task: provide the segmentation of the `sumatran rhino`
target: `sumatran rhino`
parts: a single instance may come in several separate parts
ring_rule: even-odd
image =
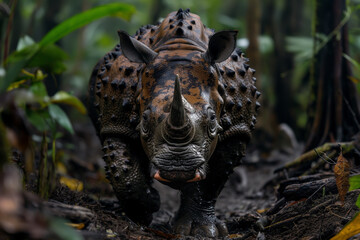
[[[217,220],[213,209],[217,198],[234,167],[239,165],[256,122],[256,114],[260,105],[257,100],[260,95],[255,86],[254,70],[247,65],[247,61],[240,49],[236,48],[236,31],[223,31],[215,33],[204,26],[199,17],[188,10],[179,9],[179,11],[171,13],[158,25],[148,25],[139,29],[133,38],[123,31],[119,31],[120,43],[102,59],[98,62],[92,73],[89,86],[89,112],[103,146],[106,174],[119,200],[122,210],[134,221],[148,225],[152,219],[152,213],[159,209],[159,194],[151,185],[154,179],[181,191],[181,204],[173,223],[174,233],[186,235],[200,235],[210,237],[223,236],[228,233],[225,224]]]

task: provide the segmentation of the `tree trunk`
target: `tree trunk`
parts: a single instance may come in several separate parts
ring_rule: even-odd
[[[161,16],[161,12],[164,7],[164,5],[163,0],[153,0],[153,3],[151,8],[150,9],[149,16],[151,25],[152,24],[156,24],[159,20]]]
[[[248,0],[248,4],[247,19],[246,23],[247,25],[247,37],[249,41],[249,46],[247,49],[246,54],[247,56],[250,60],[251,65],[256,71],[260,72],[260,58],[259,41],[260,29],[261,11],[260,0]],[[261,89],[261,84],[259,80],[259,76],[257,76],[257,87]]]
[[[312,88],[313,101],[309,106],[308,136],[305,151],[309,150],[326,142],[331,141],[344,141],[348,140],[359,131],[359,122],[360,118],[355,85],[347,77],[351,75],[351,70],[349,64],[343,56],[343,53],[348,53],[348,36],[347,23],[339,31],[339,33],[334,35],[319,51],[315,52],[312,72],[313,90]],[[333,0],[331,5],[328,0],[317,0],[316,9],[316,32],[328,36],[332,33],[341,22],[345,8],[345,0]],[[319,43],[315,41],[315,50]]]
[[[283,7],[281,7],[281,3],[272,1],[267,1],[265,7],[268,17],[271,22],[269,25],[268,31],[274,42],[274,58],[277,61],[272,63],[273,73],[272,77],[274,84],[274,91],[276,96],[275,103],[275,114],[278,123],[287,123],[291,128],[295,129],[296,125],[295,112],[295,104],[292,95],[293,90],[291,82],[292,76],[292,71],[294,67],[293,55],[287,52],[285,47],[286,43],[286,37],[294,35],[299,32],[299,25],[301,21],[302,5],[298,0],[287,0],[283,2]],[[276,10],[279,8],[284,8],[280,10],[280,15],[279,17]]]

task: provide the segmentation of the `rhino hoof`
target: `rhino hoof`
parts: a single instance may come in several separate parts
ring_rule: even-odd
[[[177,234],[185,236],[190,235],[194,236],[198,236],[210,238],[224,237],[228,235],[228,231],[226,225],[220,221],[216,221],[216,223],[199,224],[199,223],[192,222],[190,221],[186,222],[180,221],[182,222],[177,222],[174,227],[174,232]]]

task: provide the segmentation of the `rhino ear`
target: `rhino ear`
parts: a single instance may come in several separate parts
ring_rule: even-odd
[[[205,54],[205,58],[211,63],[218,63],[223,61],[227,59],[231,54],[234,50],[236,46],[236,39],[237,31],[222,31],[216,33],[211,37],[209,41],[208,48]]]
[[[122,51],[122,52],[125,56],[127,58],[132,62],[141,63],[146,63],[146,64],[152,61],[158,54],[147,46],[134,38],[129,36],[126,32],[122,31],[118,31],[118,33],[120,40],[120,44]]]

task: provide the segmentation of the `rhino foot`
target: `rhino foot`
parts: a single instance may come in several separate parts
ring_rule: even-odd
[[[184,219],[179,219],[174,225],[174,229],[173,229],[176,234],[183,235],[187,236],[185,235],[199,236],[211,238],[222,237],[224,237],[228,235],[228,231],[226,225],[222,222],[218,220],[214,222],[199,223],[190,218],[186,218]]]
[[[173,230],[176,234],[198,236],[210,238],[223,237],[227,236],[228,234],[227,228],[225,224],[216,218],[214,206],[215,202],[214,200],[208,201],[203,200],[199,201],[188,197],[183,197],[181,205],[174,222],[173,226]]]
[[[138,192],[139,196],[131,198],[124,201],[124,197],[120,196],[118,197],[121,207],[128,217],[133,221],[140,224],[148,226],[152,220],[152,213],[158,211],[160,207],[160,198],[158,193],[153,187],[148,187],[146,193],[142,192]],[[142,198],[139,197],[142,195]]]

